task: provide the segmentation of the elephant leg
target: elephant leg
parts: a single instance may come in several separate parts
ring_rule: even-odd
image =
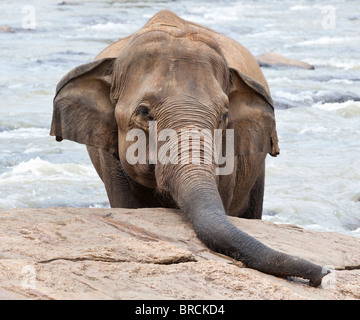
[[[264,188],[265,176],[263,172],[257,179],[253,187],[250,192],[246,206],[241,211],[239,217],[249,219],[261,219],[262,217],[263,206]]]
[[[90,146],[86,146],[91,160],[98,174],[103,182],[112,208],[132,208],[153,207],[162,206],[161,198],[154,189],[150,189],[142,186],[135,182],[127,175],[123,169],[120,161],[110,153],[103,149]]]
[[[262,154],[255,154],[257,155],[242,156],[238,158],[237,171],[234,192],[231,204],[227,212],[228,215],[242,218],[253,219],[261,219],[262,217],[264,191],[265,171],[265,159],[266,155]],[[258,170],[258,172],[253,171],[251,170]],[[257,177],[254,179],[250,177]]]

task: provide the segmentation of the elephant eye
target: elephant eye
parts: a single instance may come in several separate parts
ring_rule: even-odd
[[[227,120],[229,115],[229,114],[230,113],[227,112],[223,113],[223,114],[220,119],[219,122],[220,123]]]
[[[152,115],[151,115],[148,107],[144,105],[140,105],[138,108],[138,110],[139,114],[143,116],[144,117],[148,118],[150,121],[154,119]]]

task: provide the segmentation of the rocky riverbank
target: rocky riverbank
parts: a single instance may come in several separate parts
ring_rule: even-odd
[[[99,209],[77,208],[50,208],[46,209],[24,209],[0,210],[0,299],[226,299],[360,299],[360,239],[340,234],[308,231],[292,225],[277,225],[267,222],[228,217],[235,225],[273,248],[305,258],[322,265],[328,265],[335,270],[324,278],[322,287],[317,288],[309,287],[307,281],[293,278],[285,279],[272,276],[247,268],[243,264],[225,256],[212,252],[198,240],[190,224],[180,211],[160,208],[156,209]]]

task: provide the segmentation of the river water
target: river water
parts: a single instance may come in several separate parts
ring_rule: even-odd
[[[358,1],[208,1],[74,1],[64,5],[61,0],[0,1],[0,25],[10,27],[9,32],[0,31],[0,208],[68,206],[109,207],[105,190],[89,159],[84,146],[68,141],[57,143],[49,136],[54,90],[59,79],[73,67],[90,61],[108,44],[141,28],[153,14],[162,9],[171,9],[183,18],[202,24],[231,37],[243,44],[255,55],[273,51],[293,59],[303,60],[314,65],[314,70],[279,68],[263,68],[276,104],[276,114],[281,153],[280,157],[267,159],[264,219],[278,223],[292,223],[308,229],[340,232],[360,237],[360,120],[360,14]]]

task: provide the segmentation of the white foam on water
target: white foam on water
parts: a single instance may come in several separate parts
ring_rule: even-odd
[[[332,79],[326,82],[329,82],[327,83],[336,84],[343,84],[345,85],[354,84],[354,81],[353,80],[343,79]]]
[[[350,100],[343,103],[331,103],[317,104],[313,106],[315,107],[324,110],[330,111],[334,111],[338,114],[345,118],[360,117],[360,101],[354,101]],[[359,131],[360,129],[360,120],[359,122]]]
[[[292,5],[289,9],[289,10],[294,11],[312,10],[313,8],[313,6],[296,5],[295,5],[293,7]]]
[[[121,23],[107,22],[105,23],[101,23],[92,25],[87,28],[94,30],[107,31],[125,31],[129,30],[129,26],[125,25],[127,24]]]
[[[37,157],[26,162],[21,162],[20,164],[13,168],[10,174],[13,177],[17,177],[21,179],[28,177],[33,179],[50,178],[55,180],[58,179],[62,179],[66,176],[73,177],[77,176],[79,177],[83,176],[87,176],[93,173],[94,169],[91,167],[70,163],[54,164],[43,160],[38,157]]]
[[[332,67],[338,68],[346,70],[360,70],[360,63],[359,59],[347,58],[343,58],[338,56],[336,57],[330,57],[326,59],[322,59],[311,57],[304,59],[307,63],[314,65],[316,69],[317,66]],[[360,43],[360,38],[359,41]]]
[[[279,77],[268,79],[268,83],[270,86],[273,85],[281,84],[282,85],[285,83],[290,83],[294,80],[290,78],[285,76],[279,76]]]
[[[273,97],[285,98],[285,99],[296,102],[311,101],[309,102],[313,101],[311,93],[310,93],[307,91],[299,91],[295,93],[292,93],[288,91],[287,91],[278,90],[273,93]]]
[[[44,128],[28,127],[21,127],[23,128],[19,128],[12,130],[8,130],[1,132],[0,133],[0,140],[5,140],[9,141],[13,139],[27,139],[31,138],[32,139],[37,138],[48,137],[49,135],[49,129]]]
[[[325,36],[316,39],[303,41],[298,43],[297,44],[297,45],[302,46],[309,46],[320,45],[318,46],[333,44],[338,44],[355,43],[360,41],[360,37],[333,37]]]
[[[36,153],[45,152],[44,147],[37,146],[33,144],[29,144],[31,145],[28,145],[24,151],[25,154],[30,153]]]
[[[93,166],[81,165],[73,163],[61,163],[57,164],[48,162],[37,157],[28,161],[22,162],[7,172],[0,175],[0,183],[1,187],[0,194],[0,208],[25,207],[37,207],[52,206],[58,203],[73,205],[97,203],[93,200],[103,203],[107,201],[102,184]],[[83,192],[88,189],[88,193]]]

